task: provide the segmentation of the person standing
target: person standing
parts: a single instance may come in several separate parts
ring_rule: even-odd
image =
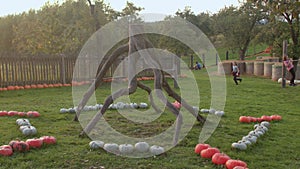
[[[290,81],[290,84],[288,85],[292,86],[296,86],[295,82],[294,84],[295,76],[295,71],[293,63],[293,60],[288,58],[288,57],[286,54],[283,59],[283,62],[287,70],[291,73],[292,77]]]
[[[238,67],[236,62],[233,62],[232,65],[232,71],[233,79],[236,85],[238,85],[238,81],[242,82],[242,79],[238,76],[240,76],[240,71]]]

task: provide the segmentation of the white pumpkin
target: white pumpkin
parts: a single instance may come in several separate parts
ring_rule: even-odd
[[[95,140],[93,142],[92,140],[89,144],[89,145],[91,149],[97,149],[105,147],[104,146],[104,142],[103,141]]]
[[[125,108],[125,104],[123,102],[119,102],[116,104],[116,108],[119,109],[124,109]]]
[[[98,110],[102,108],[104,106],[101,104],[96,104],[95,106]]]
[[[65,108],[61,108],[60,111],[60,113],[67,113],[68,111],[69,110]]]
[[[26,136],[33,135],[35,135],[37,132],[36,128],[33,126],[29,126],[25,127],[22,131],[22,134]]]
[[[223,111],[219,111],[219,110],[215,112],[215,116],[216,115],[221,117],[225,115],[225,112]]]
[[[150,147],[148,143],[146,142],[139,142],[135,144],[135,150],[140,153],[144,153],[149,151],[149,147]]]
[[[256,130],[254,131],[258,134],[256,135],[259,135],[259,137],[265,134],[260,130]]]
[[[209,113],[209,109],[201,109],[200,112],[203,113]]]
[[[154,155],[158,155],[164,153],[164,148],[156,145],[152,145],[154,146],[151,146],[149,150],[150,150],[150,153]]]
[[[139,104],[139,107],[144,109],[148,107],[148,104],[147,103],[143,103],[143,102]]]
[[[22,133],[24,129],[29,127],[27,126],[20,126],[20,128],[19,128]]]
[[[133,152],[134,150],[134,149],[133,145],[129,144],[121,144],[119,147],[119,152],[122,154],[129,154]]]
[[[130,107],[134,109],[137,109],[138,108],[138,104],[136,103],[130,103]]]
[[[240,141],[244,143],[248,146],[247,147],[251,145],[252,143],[248,140],[242,140]]]
[[[117,153],[119,150],[119,145],[115,143],[106,143],[106,145],[105,143],[103,147],[104,149],[104,150],[108,151],[106,152]]]
[[[244,139],[241,140],[245,141],[243,140],[248,140],[249,141],[253,144],[257,142],[257,137],[256,136],[252,136],[248,135],[242,138]]]
[[[253,136],[260,137],[260,135],[255,131],[251,131],[247,134]]]
[[[210,110],[209,108],[209,113],[212,114],[213,114],[217,111],[215,109],[211,108]]]
[[[232,143],[231,147],[232,145],[232,149],[233,148],[241,150],[246,150],[247,148],[247,146],[244,142],[240,141],[239,142],[235,143],[237,142],[233,143]]]
[[[259,124],[262,126],[264,126],[268,128],[270,127],[270,123],[266,121],[263,121]]]
[[[73,108],[69,108],[68,111],[70,113],[76,113],[76,110]]]
[[[30,126],[31,125],[28,119],[17,119],[16,121],[17,125],[22,126]]]
[[[268,128],[262,125],[258,127],[260,129],[265,131],[265,134],[268,130]]]

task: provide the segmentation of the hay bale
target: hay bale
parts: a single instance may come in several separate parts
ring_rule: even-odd
[[[237,63],[237,65],[240,71],[240,74],[244,74],[246,72],[246,68],[245,61],[236,61]]]
[[[263,76],[264,72],[264,62],[254,62],[254,75],[259,76]]]
[[[278,81],[278,79],[282,77],[282,63],[278,62],[272,65],[272,80],[274,81]]]
[[[276,64],[274,63],[276,62],[264,62],[264,76],[268,77],[272,77],[272,65]]]
[[[297,65],[296,75],[296,79],[300,80],[300,64]],[[300,62],[299,61],[299,63],[300,63]]]
[[[222,62],[219,62],[218,65],[218,73],[220,74],[225,73],[223,74],[227,75],[231,74],[232,68],[232,62],[226,61]]]
[[[245,62],[245,64],[246,74],[250,74],[253,75],[254,71],[254,62]]]

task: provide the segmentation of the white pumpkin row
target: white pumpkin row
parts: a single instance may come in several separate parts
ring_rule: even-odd
[[[23,135],[27,136],[31,135],[35,135],[37,133],[37,129],[33,126],[31,125],[29,120],[27,119],[17,119],[16,122],[17,125],[20,126],[19,130],[21,131]]]
[[[107,108],[110,109],[126,109],[130,108],[137,109],[139,108],[144,109],[148,108],[148,104],[146,103],[141,102],[140,104],[134,103],[129,103],[117,102],[119,103],[112,104]],[[85,106],[83,109],[83,111],[96,111],[102,108],[104,106],[101,104],[97,104],[93,106]],[[75,108],[62,108],[60,109],[60,113],[76,113],[77,107],[73,107]]]
[[[255,124],[254,126],[254,130],[251,131],[245,136],[241,138],[243,139],[237,142],[232,143],[231,147],[237,149],[242,150],[246,150],[248,146],[249,146],[256,143],[258,138],[264,135],[268,130],[270,126],[270,123],[266,121],[264,121],[259,124]]]
[[[127,155],[132,153],[134,152],[141,153],[145,153],[149,152],[153,155],[157,155],[161,154],[165,152],[164,148],[160,146],[154,145],[150,147],[148,143],[146,142],[139,142],[134,145],[130,144],[121,144],[119,145],[115,143],[106,143],[106,144],[102,141],[91,141],[89,144],[90,148],[93,149],[98,149],[102,148],[108,152],[119,154]]]
[[[225,112],[221,110],[217,110],[210,108],[212,109],[201,109],[200,112],[203,113],[216,114],[214,115],[220,116],[220,117],[225,115]]]

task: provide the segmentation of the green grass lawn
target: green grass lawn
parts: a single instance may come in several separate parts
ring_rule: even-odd
[[[234,159],[246,161],[250,169],[300,169],[300,133],[299,129],[300,119],[300,109],[299,105],[300,97],[300,86],[281,88],[280,84],[264,78],[249,76],[243,76],[243,82],[237,86],[233,83],[232,76],[227,76],[227,94],[225,110],[226,115],[221,120],[216,130],[206,142],[212,146],[216,147]],[[33,149],[26,153],[15,153],[10,157],[0,157],[0,168],[38,168],[42,169],[47,168],[87,168],[126,169],[130,168],[137,169],[159,168],[164,169],[177,169],[221,168],[212,164],[211,160],[203,159],[194,153],[194,148],[198,141],[201,125],[196,122],[189,134],[174,148],[162,155],[143,159],[127,158],[108,153],[103,150],[90,151],[88,144],[91,140],[87,137],[78,137],[83,128],[79,123],[73,121],[74,114],[63,114],[59,113],[60,108],[66,108],[73,107],[72,92],[72,87],[39,89],[0,92],[1,105],[0,110],[13,110],[24,111],[35,110],[41,113],[40,118],[30,118],[31,123],[38,129],[38,133],[35,137],[46,135],[54,135],[57,139],[57,145],[50,145],[41,149]],[[231,149],[232,142],[238,141],[252,129],[254,124],[242,124],[238,120],[241,115],[257,116],[277,114],[282,116],[283,120],[279,122],[272,122],[269,132],[259,139],[257,143],[244,151],[239,151]],[[127,123],[114,111],[108,111],[105,116],[119,131],[132,131],[127,134],[137,136],[149,133],[155,133],[172,123],[175,118],[170,112],[166,112],[156,121],[150,124],[145,128],[137,124]],[[13,139],[25,140],[30,137],[23,136],[15,123],[16,117],[0,117],[0,145],[8,144]],[[199,88],[201,100],[200,108],[210,108],[210,82],[205,70],[194,72]],[[110,92],[110,86],[107,82],[97,90],[98,102],[101,103]],[[136,94],[131,96],[132,100],[138,102],[148,102],[143,91],[138,90]],[[147,85],[153,81],[145,81]],[[133,129],[140,128],[140,130]]]

